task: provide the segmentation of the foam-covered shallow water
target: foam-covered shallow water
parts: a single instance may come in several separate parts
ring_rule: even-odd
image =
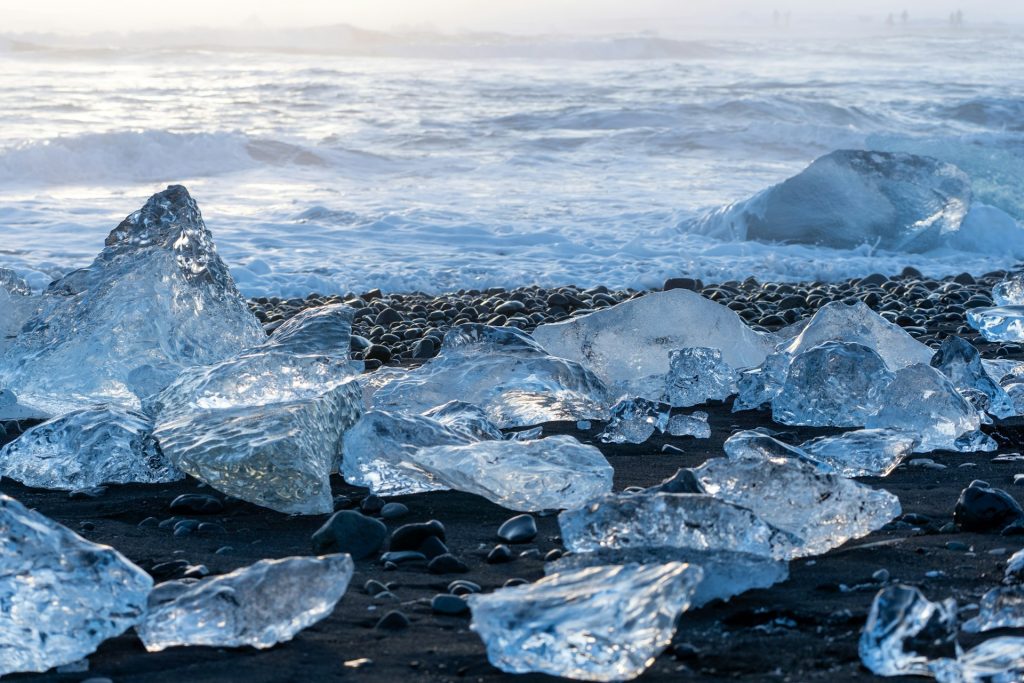
[[[694,43],[588,41],[577,53],[562,47],[423,56],[368,56],[267,51],[0,49],[0,263],[27,273],[38,288],[55,273],[88,264],[115,223],[167,183],[185,183],[197,200],[224,256],[244,293],[295,295],[381,289],[437,292],[471,287],[566,284],[650,287],[679,274],[715,280],[753,276],[767,280],[836,279],[913,265],[929,276],[1006,267],[1024,257],[1024,240],[980,240],[972,252],[948,249],[922,254],[887,253],[866,245],[851,249],[719,240],[685,232],[687,222],[717,206],[741,200],[800,171],[818,156],[846,147],[929,154],[958,165],[971,178],[976,201],[998,207],[1019,221],[1024,215],[1024,40],[1009,33],[933,33],[835,40],[765,38]]]

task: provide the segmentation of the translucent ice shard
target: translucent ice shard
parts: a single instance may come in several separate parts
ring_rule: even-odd
[[[669,352],[690,347],[705,347],[719,350],[725,363],[734,368],[756,367],[760,365],[771,350],[771,338],[756,332],[747,326],[737,313],[692,291],[677,289],[648,294],[593,313],[563,322],[538,326],[533,336],[549,353],[579,362],[591,369],[620,396],[628,391],[632,382],[651,376],[665,376],[669,371]]]
[[[1005,636],[991,639],[983,642],[954,659],[944,658],[932,662],[930,669],[939,683],[1017,683],[1024,679],[1024,638]]]
[[[899,499],[886,491],[873,489],[841,476],[830,466],[810,459],[800,452],[758,432],[740,432],[726,441],[725,448],[728,458],[712,458],[693,471],[703,489],[714,497],[751,510],[768,523],[801,539],[803,543],[797,554],[801,556],[821,554],[852,539],[861,537],[883,526],[901,513]]]
[[[997,342],[1018,342],[1024,340],[1024,305],[1007,305],[998,307],[970,309],[967,314],[967,320],[970,326],[979,331],[986,340]]]
[[[423,447],[446,445],[463,445],[476,442],[484,438],[427,416],[409,415],[373,410],[366,413],[345,435],[341,471],[348,484],[369,487],[373,493],[381,495],[404,495],[433,490],[443,490],[447,487],[422,468],[415,459],[416,452]]]
[[[347,553],[316,557],[293,557],[277,560],[265,560],[224,575],[203,579],[197,582],[176,581],[159,584],[149,596],[147,618],[135,628],[147,651],[154,652],[176,646],[252,647],[263,649],[292,639],[297,633],[328,616],[345,593],[354,571],[353,562]]]
[[[665,400],[674,407],[687,407],[704,403],[709,399],[724,400],[737,391],[736,383],[738,378],[736,371],[722,360],[722,352],[718,349],[695,347],[670,351]]]
[[[463,401],[452,401],[425,412],[424,416],[432,419],[455,431],[471,437],[476,440],[495,439],[500,439],[504,437],[498,426],[488,419],[485,412],[477,406]],[[525,430],[516,434],[526,434],[533,430]]]
[[[514,328],[501,328],[475,324],[465,324],[453,328],[445,337],[439,355],[415,370],[395,375],[372,394],[373,408],[419,414],[454,400],[464,401],[481,407],[490,419],[502,428],[528,426],[556,420],[603,419],[607,416],[608,395],[604,383],[593,373],[576,362],[552,356],[527,334]]]
[[[867,244],[894,251],[924,252],[947,244],[959,231],[972,203],[972,193],[969,178],[957,167],[930,157],[899,153],[852,150],[837,150],[819,158],[799,174],[748,199],[712,212],[695,223],[692,229],[701,233],[732,240],[755,240],[812,244],[845,249]]]
[[[974,633],[1003,628],[1019,628],[1024,627],[1024,585],[999,586],[985,593],[980,602],[978,615],[966,621],[963,626],[964,631]]]
[[[903,585],[893,585],[883,589],[876,595],[860,638],[859,651],[862,664],[876,674],[884,676],[918,675],[931,676],[930,660],[954,655],[957,618],[956,602],[951,599],[938,603],[929,602],[917,588]]]
[[[597,566],[637,564],[653,565],[676,561],[682,561],[702,568],[703,576],[693,595],[691,607],[700,607],[714,600],[725,600],[753,589],[767,588],[788,578],[789,574],[787,562],[762,556],[728,551],[669,548],[642,548],[635,550],[602,550],[586,553],[570,553],[555,561],[545,563],[544,571],[547,575]]]
[[[562,512],[558,519],[565,547],[575,553],[597,552],[601,550],[678,549],[737,552],[783,560],[793,557],[803,540],[772,526],[747,509],[704,494],[643,492],[645,493],[607,495],[592,501],[582,508]]]
[[[780,346],[780,351],[788,353],[791,357],[828,341],[837,341],[862,344],[874,350],[892,371],[918,363],[928,364],[933,354],[930,348],[916,340],[900,327],[888,321],[873,311],[863,302],[848,304],[841,302],[831,302],[822,307],[804,324],[800,333],[787,343]]]
[[[760,367],[744,369],[739,373],[737,382],[738,394],[733,405],[733,412],[756,409],[769,402],[780,393],[787,376],[789,364],[793,358],[787,353],[780,352],[769,355]]]
[[[8,268],[0,267],[0,291],[13,295],[22,296],[27,296],[32,294],[31,289],[26,281],[14,271]]]
[[[161,483],[182,479],[185,475],[174,467],[160,449],[152,435],[153,423],[142,414],[114,406],[98,406],[72,412],[31,428],[0,450],[0,474],[30,486],[49,489],[72,490],[112,483]]]
[[[612,409],[609,421],[605,429],[598,435],[598,439],[605,443],[627,443],[638,444],[646,442],[656,431],[664,432],[667,427],[671,408],[666,404],[639,398],[620,400]]]
[[[1005,279],[994,287],[993,286],[992,295],[993,300],[997,306],[1014,305],[1024,305],[1024,272],[1019,272],[1010,275]]]
[[[690,415],[674,415],[669,419],[667,431],[673,436],[692,436],[699,439],[710,438],[711,434],[711,429],[708,423],[708,417],[707,413],[700,411],[696,411]]]
[[[107,238],[105,247],[88,269],[77,271],[52,284],[42,297],[40,311],[29,318],[0,361],[0,382],[15,390],[24,404],[55,414],[98,402],[117,403],[137,410],[141,399],[162,389],[185,367],[213,363],[263,341],[265,333],[236,289],[195,204],[183,186],[173,186],[149,199],[143,208],[127,217]]]
[[[983,366],[980,355],[976,348],[969,342],[959,337],[951,335],[944,340],[932,359],[931,365],[948,377],[956,389],[979,410],[987,411],[1000,418],[1004,418],[1015,414],[1013,403],[1002,387],[990,377]]]
[[[917,364],[897,371],[893,380],[882,393],[880,400],[882,407],[878,413],[867,420],[866,426],[873,428],[888,428],[908,433],[918,439],[917,452],[929,452],[940,448],[967,452],[979,450],[995,450],[995,443],[979,431],[981,423],[980,413],[961,396],[947,377],[929,365]]]
[[[612,490],[613,469],[598,449],[581,443],[569,435],[559,435],[532,441],[505,440],[501,441],[483,441],[464,445],[436,446],[418,449],[412,457],[416,466],[426,472],[431,479],[445,487],[480,495],[506,508],[524,511],[536,511],[548,509],[572,509]]]
[[[593,567],[551,575],[535,583],[500,589],[492,593],[471,595],[469,599],[472,616],[471,629],[478,633],[486,645],[490,662],[501,670],[511,673],[539,672],[576,679],[595,681],[623,681],[638,677],[671,641],[678,615],[688,608],[693,593],[703,573],[700,568],[677,562],[664,564]]]
[[[1024,584],[1024,550],[1020,550],[1013,554],[1007,561],[1006,567],[1003,580],[1003,583],[1007,585]]]
[[[282,324],[262,346],[267,349],[298,355],[322,355],[347,359],[350,351],[351,326],[355,310],[341,304],[333,304],[305,309]]]
[[[121,634],[144,617],[147,597],[154,583],[150,577],[112,548],[88,542],[69,530],[7,496],[0,494],[0,675],[16,672],[43,672],[53,667],[77,661],[93,653],[104,640]]]
[[[880,407],[880,395],[893,377],[882,358],[869,347],[859,343],[828,341],[795,355],[789,366],[785,382],[780,392],[772,401],[773,420],[785,424],[819,426],[862,426]]]
[[[916,438],[906,433],[884,429],[864,429],[847,432],[836,436],[812,439],[800,445],[800,449],[813,459],[828,464],[844,477],[887,476],[907,457],[912,453],[916,445]]]
[[[343,433],[359,419],[362,408],[360,389],[356,381],[348,381],[319,396],[297,400],[190,412],[160,422],[154,434],[164,452],[179,469],[232,496],[286,513],[323,514],[333,510],[329,477],[339,464]]]
[[[21,329],[26,320],[36,312],[40,298],[32,295],[28,284],[13,271],[5,268],[0,268],[0,359]]]

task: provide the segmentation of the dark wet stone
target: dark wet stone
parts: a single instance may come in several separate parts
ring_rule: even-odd
[[[511,578],[505,581],[503,585],[505,588],[528,584],[529,582],[526,580],[521,578],[515,577],[516,578]]]
[[[958,527],[966,531],[986,532],[999,531],[1016,521],[1024,519],[1024,511],[1016,500],[1005,491],[991,487],[985,482],[976,480],[962,491],[954,509],[954,521]]]
[[[442,540],[435,536],[431,536],[424,539],[423,543],[419,546],[418,551],[424,554],[427,558],[432,559],[439,556],[450,553],[449,549]]]
[[[388,587],[384,584],[378,581],[372,579],[365,582],[363,588],[364,592],[369,595],[373,596],[389,591]]]
[[[155,528],[159,526],[159,521],[154,517],[148,517],[138,523],[137,528]]]
[[[384,519],[390,520],[402,517],[408,514],[409,510],[407,506],[401,503],[395,502],[391,502],[383,505],[380,509],[380,516]]]
[[[381,548],[387,536],[387,529],[382,522],[351,510],[345,510],[334,513],[331,517],[321,528],[312,535],[313,550],[316,554],[347,553],[357,560],[373,555]]]
[[[457,579],[448,584],[448,592],[454,594],[466,594],[479,593],[482,591],[482,587],[478,583],[463,579]]]
[[[522,514],[511,518],[504,522],[499,528],[497,533],[499,538],[504,541],[515,544],[520,543],[527,543],[533,540],[536,536],[538,532],[535,518],[529,514]]]
[[[373,515],[380,513],[385,505],[384,499],[376,495],[372,494],[365,497],[360,503],[360,510],[366,514]]]
[[[438,347],[434,340],[430,337],[425,337],[416,342],[412,349],[412,358],[417,359],[428,359],[434,357],[437,353]]]
[[[333,507],[335,511],[350,509],[354,508],[358,506],[358,501],[345,495],[338,495],[333,498]]]
[[[197,532],[204,535],[217,535],[226,534],[227,532],[226,528],[222,525],[218,523],[208,522],[201,522],[196,528]]]
[[[561,558],[563,554],[562,550],[556,548],[551,550],[544,555],[544,562],[551,562],[557,560]]]
[[[665,292],[676,289],[684,289],[694,291],[700,291],[704,287],[703,282],[699,279],[684,277],[670,278],[665,281],[662,288]]]
[[[406,629],[410,626],[410,622],[407,616],[399,610],[393,610],[381,617],[376,624],[374,629],[386,631],[397,631]]]
[[[199,514],[218,514],[224,510],[224,506],[221,500],[213,496],[204,494],[184,494],[177,497],[171,502],[169,507],[172,512]]]
[[[147,572],[155,579],[159,581],[166,580],[179,575],[191,565],[187,560],[173,560],[156,564]]]
[[[524,312],[527,310],[526,306],[523,302],[512,300],[503,303],[494,309],[494,313],[501,315],[512,315]]]
[[[393,309],[391,308],[386,308],[379,312],[374,321],[375,325],[386,327],[403,320],[402,315]]]
[[[391,535],[389,547],[390,550],[417,550],[428,537],[435,536],[442,540],[446,540],[445,529],[442,523],[436,520],[431,520],[425,523],[406,524],[394,530]]]
[[[392,357],[392,350],[387,346],[380,344],[373,344],[364,352],[364,359],[368,360],[375,360],[381,363],[386,363],[390,361]]]
[[[490,564],[498,564],[510,562],[513,558],[513,554],[511,550],[507,545],[499,544],[492,549],[487,555],[486,562]]]
[[[399,564],[413,562],[424,562],[428,559],[426,555],[417,551],[404,550],[402,551],[391,551],[384,553],[381,557],[381,562]]]
[[[436,594],[431,601],[431,607],[432,611],[438,614],[451,615],[455,616],[467,613],[469,609],[467,601],[463,598],[452,594]]]
[[[69,499],[74,500],[94,499],[100,497],[107,492],[107,487],[100,485],[101,486],[96,486],[73,490],[69,494]]]
[[[433,558],[428,565],[428,571],[433,574],[467,573],[470,569],[463,561],[451,554],[446,554]]]
[[[702,493],[704,492],[692,470],[685,468],[680,468],[673,476],[665,480],[655,487],[658,492],[669,493]]]

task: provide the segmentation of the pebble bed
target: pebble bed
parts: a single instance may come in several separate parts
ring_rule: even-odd
[[[602,286],[585,289],[568,286],[548,289],[536,287],[510,289],[462,290],[448,294],[399,293],[387,294],[375,289],[361,294],[331,295],[311,294],[304,299],[254,298],[248,304],[269,334],[290,317],[307,308],[342,302],[356,309],[352,342],[353,359],[365,360],[367,369],[429,359],[437,354],[444,334],[453,326],[465,323],[484,323],[496,326],[512,326],[528,331],[544,323],[555,322],[585,314],[648,293],[634,290],[611,290]],[[991,288],[1006,277],[1007,271],[993,271],[977,277],[966,273],[939,279],[927,278],[911,267],[896,275],[871,274],[863,278],[827,283],[760,282],[754,278],[708,285],[694,278],[674,278],[665,282],[664,289],[689,288],[736,311],[754,329],[773,332],[809,316],[825,304],[835,301],[853,302],[859,300],[924,343],[936,348],[947,335],[958,335],[974,343],[986,358],[1021,357],[1024,347],[1017,343],[988,343],[966,324],[966,312],[972,308],[992,306]]]

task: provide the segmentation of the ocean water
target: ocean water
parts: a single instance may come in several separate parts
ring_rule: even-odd
[[[17,268],[38,288],[58,273],[88,264],[115,223],[168,183],[184,183],[196,199],[243,292],[289,296],[370,289],[436,291],[536,283],[650,287],[678,274],[705,278],[835,279],[912,266],[934,275],[1008,267],[1024,257],[1024,240],[983,245],[977,252],[887,253],[869,247],[835,250],[814,246],[720,241],[686,232],[687,223],[715,207],[741,200],[800,171],[815,158],[838,148],[871,149],[929,154],[959,165],[972,179],[976,199],[1024,220],[1024,36],[1014,32],[931,32],[845,39],[796,37],[672,41],[650,38],[550,42],[476,43],[453,52],[288,50],[236,48],[215,50],[183,47],[45,48],[0,41],[0,265]]]

